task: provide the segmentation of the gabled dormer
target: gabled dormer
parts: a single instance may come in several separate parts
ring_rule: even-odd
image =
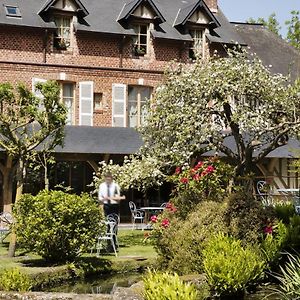
[[[39,14],[45,21],[55,22],[56,30],[53,37],[53,48],[57,50],[66,51],[70,51],[73,47],[74,33],[74,28],[79,18],[84,18],[89,14],[87,10],[83,5],[80,0],[49,0],[40,11]]]
[[[220,26],[219,22],[203,0],[199,0],[198,2],[191,4],[181,8],[178,12],[173,25],[180,33],[185,34],[190,34],[192,40],[194,41],[190,43],[189,56],[191,59],[195,59],[197,55],[198,56],[204,57],[206,51],[205,47],[206,39],[206,34],[209,33],[209,30]]]
[[[135,32],[135,36],[133,40],[133,51],[135,56],[144,56],[149,54],[150,42],[150,31],[155,29],[158,24],[165,22],[165,20],[163,16],[160,12],[155,4],[152,0],[134,0],[124,5],[117,20],[124,28],[132,28]]]

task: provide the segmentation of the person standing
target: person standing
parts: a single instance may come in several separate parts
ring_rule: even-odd
[[[125,198],[120,196],[120,189],[119,185],[115,182],[113,181],[113,177],[111,173],[106,173],[105,176],[105,181],[99,185],[98,198],[100,202],[104,205],[104,212],[105,216],[107,216],[111,214],[119,214],[119,201]]]

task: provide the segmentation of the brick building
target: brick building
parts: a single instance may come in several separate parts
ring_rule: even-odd
[[[90,180],[92,171],[96,169],[97,162],[110,157],[120,161],[125,154],[135,153],[141,144],[140,138],[133,128],[140,126],[146,113],[144,105],[149,100],[154,89],[163,79],[163,72],[171,60],[188,64],[193,62],[196,55],[206,59],[216,51],[221,55],[226,55],[226,49],[238,44],[255,48],[255,52],[260,55],[267,65],[280,66],[279,72],[286,74],[291,70],[294,78],[299,76],[300,58],[294,49],[259,25],[253,25],[230,23],[219,8],[216,0],[41,0],[0,0],[0,82],[24,82],[35,92],[35,83],[53,79],[61,85],[61,99],[68,108],[68,124],[65,148],[57,148],[57,158],[62,161],[73,161],[66,169],[64,175],[55,173],[56,183],[65,178],[64,183],[73,186],[81,186],[78,191],[85,189],[85,184]],[[276,53],[270,57],[265,55],[271,47]],[[85,173],[86,180],[79,180],[77,174]],[[116,140],[122,141],[122,146],[116,144]],[[286,64],[279,64],[284,57]],[[256,37],[260,43],[256,45]]]

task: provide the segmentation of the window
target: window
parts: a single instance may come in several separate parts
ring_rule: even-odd
[[[74,116],[74,84],[72,83],[63,83],[62,86],[62,100],[65,105],[67,109],[67,119],[66,124],[68,125],[72,125],[74,121],[73,114]]]
[[[57,17],[56,19],[55,17],[55,22],[57,29],[54,38],[54,47],[59,50],[68,50],[71,46],[71,18],[69,17]]]
[[[189,30],[189,32],[193,40],[193,41],[189,50],[189,57],[194,60],[199,56],[203,56],[204,43],[203,42],[204,32],[205,31],[197,29],[197,30],[192,29],[194,30]]]
[[[129,127],[138,127],[142,125],[144,121],[147,114],[147,103],[151,97],[152,89],[153,88],[141,86],[129,86],[128,89],[128,116],[127,123]]]
[[[94,93],[94,109],[95,111],[99,110],[97,111],[104,109],[103,98],[103,94],[101,93]]]
[[[146,54],[147,54],[148,49],[149,33],[149,29],[148,31],[149,26],[147,25],[137,25],[133,27],[136,34],[136,36],[134,40],[134,54],[137,56],[143,56]]]
[[[6,16],[11,17],[21,17],[21,14],[19,8],[15,6],[5,6]]]

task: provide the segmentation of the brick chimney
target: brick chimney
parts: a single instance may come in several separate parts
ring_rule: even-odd
[[[204,0],[207,5],[212,12],[218,12],[218,0]]]

